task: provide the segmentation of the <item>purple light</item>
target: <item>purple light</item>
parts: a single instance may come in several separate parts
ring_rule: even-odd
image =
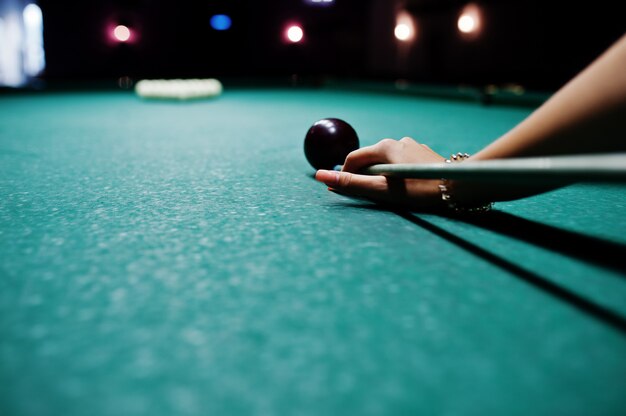
[[[334,5],[334,0],[304,0],[305,3],[312,6],[325,7]]]

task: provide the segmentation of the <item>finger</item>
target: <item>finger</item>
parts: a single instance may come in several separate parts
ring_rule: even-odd
[[[408,144],[420,144],[417,141],[410,137],[404,137],[398,141]]]
[[[381,158],[379,151],[373,146],[368,146],[356,150],[348,154],[344,162],[343,166],[342,171],[351,172],[356,172],[368,166],[378,163]]]
[[[363,168],[378,163],[389,163],[388,152],[389,148],[398,142],[392,139],[384,139],[374,145],[363,147],[348,154],[344,163],[342,171],[351,172],[357,172]]]
[[[377,175],[362,175],[341,171],[343,172],[323,170],[318,170],[316,174],[315,179],[325,184],[332,189],[348,195],[361,196],[376,199],[382,199],[384,195],[388,192],[388,183],[385,177]]]
[[[413,148],[415,148],[415,146],[420,146],[429,151],[434,153],[432,149],[426,144],[425,143],[421,143],[410,137],[404,137],[398,141]]]
[[[416,181],[409,187],[408,181],[398,178],[390,178],[378,175],[362,175],[346,172],[319,170],[316,174],[316,179],[325,183],[330,191],[351,197],[363,198],[380,203],[387,204],[392,207],[403,207],[413,209],[424,209],[441,208],[442,204],[437,181]]]

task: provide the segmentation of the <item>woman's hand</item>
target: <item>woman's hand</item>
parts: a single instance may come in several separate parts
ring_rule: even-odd
[[[439,189],[440,180],[429,180],[390,178],[377,175],[363,175],[356,173],[364,168],[375,164],[390,163],[442,163],[445,159],[425,145],[417,142],[408,136],[398,141],[391,139],[384,139],[374,145],[361,148],[350,153],[347,157],[341,172],[324,170],[318,170],[315,177],[319,181],[324,183],[328,186],[329,190],[350,196],[361,197],[378,202],[414,209],[438,209],[443,207]]]

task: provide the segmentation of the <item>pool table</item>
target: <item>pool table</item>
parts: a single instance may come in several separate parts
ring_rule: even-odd
[[[619,415],[626,414],[626,188],[618,185],[576,185],[527,199],[496,204],[491,214],[463,217],[388,210],[367,201],[348,199],[317,183],[303,153],[303,137],[317,119],[336,116],[351,123],[366,146],[386,137],[412,136],[442,154],[477,151],[534,111],[537,102],[494,97],[486,106],[462,88],[412,89],[405,85],[329,83],[315,86],[225,84],[224,94],[214,99],[185,101],[145,100],[126,89],[72,88],[0,94],[0,414],[5,415]]]

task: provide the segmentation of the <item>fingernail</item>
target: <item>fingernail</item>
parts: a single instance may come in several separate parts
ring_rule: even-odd
[[[316,172],[315,179],[317,180],[324,183],[329,186],[337,185],[339,181],[339,172],[326,170],[319,170]]]

